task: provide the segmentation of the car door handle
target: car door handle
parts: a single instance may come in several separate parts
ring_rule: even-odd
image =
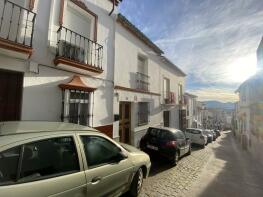
[[[101,177],[94,177],[91,181],[92,184],[96,184],[100,182],[101,181]]]

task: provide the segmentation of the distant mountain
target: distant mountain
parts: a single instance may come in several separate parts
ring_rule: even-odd
[[[202,102],[205,103],[207,108],[214,109],[221,109],[230,110],[234,110],[235,106],[235,104],[230,102],[225,103],[217,101],[206,101]]]

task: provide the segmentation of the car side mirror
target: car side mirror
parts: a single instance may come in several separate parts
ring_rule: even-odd
[[[128,157],[124,152],[120,151],[116,156],[114,159],[114,161],[118,163],[119,162],[122,160],[126,159]]]

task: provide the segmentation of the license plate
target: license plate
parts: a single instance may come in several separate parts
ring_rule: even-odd
[[[157,147],[151,145],[147,145],[147,148],[154,150],[158,150],[158,147]]]

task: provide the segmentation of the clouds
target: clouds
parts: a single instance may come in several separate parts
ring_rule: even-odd
[[[130,19],[134,23],[161,48],[170,59],[188,74],[187,83],[187,88],[191,89],[195,88],[200,95],[199,96],[204,98],[204,87],[208,91],[217,90],[227,88],[233,92],[241,82],[254,72],[246,74],[255,65],[255,59],[251,58],[255,53],[258,45],[263,33],[263,0],[257,0],[179,0],[169,1],[147,0],[142,1],[135,0],[126,2],[138,6],[142,3],[144,6],[131,11],[126,5],[124,0],[122,7],[125,7],[124,14],[135,13]],[[240,65],[240,58],[245,57],[246,64]],[[238,65],[242,66],[242,73],[240,70]],[[207,98],[212,97],[207,94]],[[229,95],[230,100],[233,98]]]

